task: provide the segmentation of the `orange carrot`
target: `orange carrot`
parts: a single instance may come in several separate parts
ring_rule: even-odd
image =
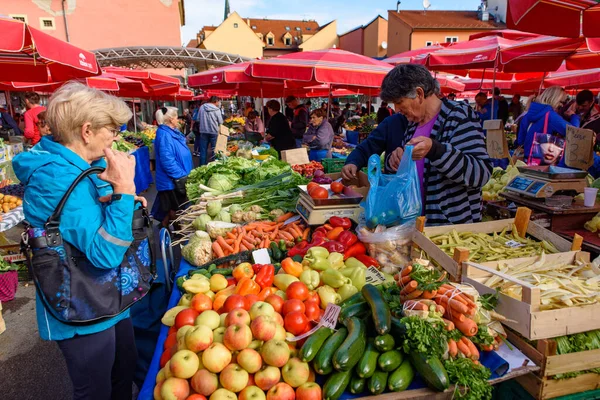
[[[255,248],[255,246],[250,242],[243,238],[241,244],[243,244],[247,249],[251,250]]]
[[[294,241],[295,239],[293,235],[283,230],[280,231],[280,232],[284,237],[287,240]]]
[[[473,343],[468,338],[463,336],[460,340],[467,345],[471,354],[471,359],[472,359],[476,361],[480,358],[479,352]]]
[[[400,295],[406,295],[416,290],[418,283],[414,280],[410,282],[401,290]]]
[[[405,276],[402,276],[400,282],[402,286],[406,286],[412,279],[409,275]]]
[[[469,310],[467,306],[454,299],[448,299],[448,304],[453,310],[461,313],[466,314]]]
[[[455,324],[456,328],[467,337],[471,337],[476,335],[478,331],[478,327],[477,325],[473,320],[466,318],[462,321],[461,321],[456,318],[452,318],[452,320]]]
[[[445,312],[445,308],[443,306],[438,304],[436,307],[436,311],[441,314],[443,315]]]
[[[305,228],[303,232],[302,237],[303,240],[307,240],[310,233],[310,228]]]
[[[452,358],[456,357],[458,353],[458,349],[457,344],[453,339],[449,339],[448,342],[449,353]]]
[[[403,295],[400,296],[402,301],[410,300],[418,298],[423,292],[419,290],[415,290],[408,294],[403,296]]]
[[[480,345],[482,351],[490,352],[491,351],[494,349],[494,346],[490,344],[491,345]]]
[[[444,293],[446,294],[444,295],[450,299],[457,301],[466,306],[467,306],[467,304],[466,300],[462,297],[458,291],[454,292],[454,293],[449,291],[449,292]]]
[[[241,244],[240,245],[240,251],[247,251],[249,250],[243,243]]]
[[[271,232],[279,228],[276,227],[278,226],[265,226],[264,228],[263,226],[263,231],[266,232]]]
[[[226,232],[228,233],[226,234],[229,239],[234,239],[236,238],[236,234],[235,236],[230,230],[230,232]]]
[[[227,243],[226,242],[222,236],[218,236],[217,239],[216,239],[219,244],[223,250],[227,250],[228,251],[233,252],[233,248]]]
[[[481,365],[479,361],[477,360],[478,361],[473,361],[474,364],[479,366],[480,365]]]
[[[238,237],[237,237],[233,247],[234,254],[236,254],[240,252],[240,248],[241,240],[243,239],[243,235],[240,233],[238,233]]]
[[[213,252],[216,254],[217,258],[220,258],[225,256],[225,255],[222,248],[219,245],[217,241],[213,242],[212,247]]]
[[[279,222],[284,222],[289,219],[291,218],[296,214],[292,212],[288,212],[280,216],[276,219],[276,222],[281,223]]]
[[[437,293],[436,289],[431,291],[424,291],[422,297],[424,299],[431,299],[435,297]]]
[[[408,310],[423,311],[427,311],[429,307],[425,304],[413,300],[409,300],[404,303],[404,305]]]
[[[447,319],[443,318],[443,322],[445,323],[446,330],[451,331],[455,329],[455,326],[453,322]]]
[[[265,239],[264,249],[265,248],[269,248],[271,240],[270,242],[270,240],[267,236]]]
[[[411,273],[412,269],[413,269],[412,265],[409,265],[405,267],[401,270],[401,276],[406,276]]]
[[[456,342],[458,350],[468,358],[472,357],[468,346],[461,340],[460,340]]]

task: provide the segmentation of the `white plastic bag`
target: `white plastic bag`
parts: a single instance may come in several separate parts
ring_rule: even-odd
[[[397,273],[405,266],[410,263],[411,259],[412,238],[415,227],[415,221],[411,220],[403,224],[389,228],[379,225],[373,230],[368,229],[364,223],[359,224],[357,228],[357,235],[360,241],[364,243],[367,248],[369,255],[378,261],[383,272],[393,275]]]

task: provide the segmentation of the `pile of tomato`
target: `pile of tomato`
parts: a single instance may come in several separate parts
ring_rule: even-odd
[[[329,198],[329,191],[324,187],[314,182],[310,182],[307,187],[307,191],[311,198],[316,199],[325,199]],[[330,184],[330,190],[335,194],[341,194],[345,188],[345,187],[341,182],[335,181]]]

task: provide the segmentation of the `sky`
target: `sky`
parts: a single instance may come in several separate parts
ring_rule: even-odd
[[[379,14],[387,19],[387,10],[396,9],[396,0],[230,0],[230,12],[236,11],[242,18],[297,19],[315,19],[321,26],[336,18],[339,35],[354,28],[367,23]],[[206,25],[213,25],[217,26],[223,21],[225,0],[185,0],[186,24],[182,29],[182,40],[184,45],[194,38],[199,30]],[[431,5],[430,10],[476,10],[482,0],[429,0]],[[423,0],[402,0],[401,9],[423,9]]]

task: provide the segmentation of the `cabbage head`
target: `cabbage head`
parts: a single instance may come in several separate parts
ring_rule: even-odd
[[[217,190],[221,192],[225,192],[230,190],[234,188],[234,183],[231,178],[232,177],[222,174],[213,174],[206,185],[212,189]]]
[[[212,221],[211,217],[207,214],[203,214],[198,217],[192,222],[192,226],[196,231],[200,230],[201,231],[205,231],[206,229],[206,223]]]
[[[217,200],[213,200],[215,201],[209,201],[207,204],[207,213],[209,216],[214,218],[221,210],[222,209],[222,205],[221,201]]]

